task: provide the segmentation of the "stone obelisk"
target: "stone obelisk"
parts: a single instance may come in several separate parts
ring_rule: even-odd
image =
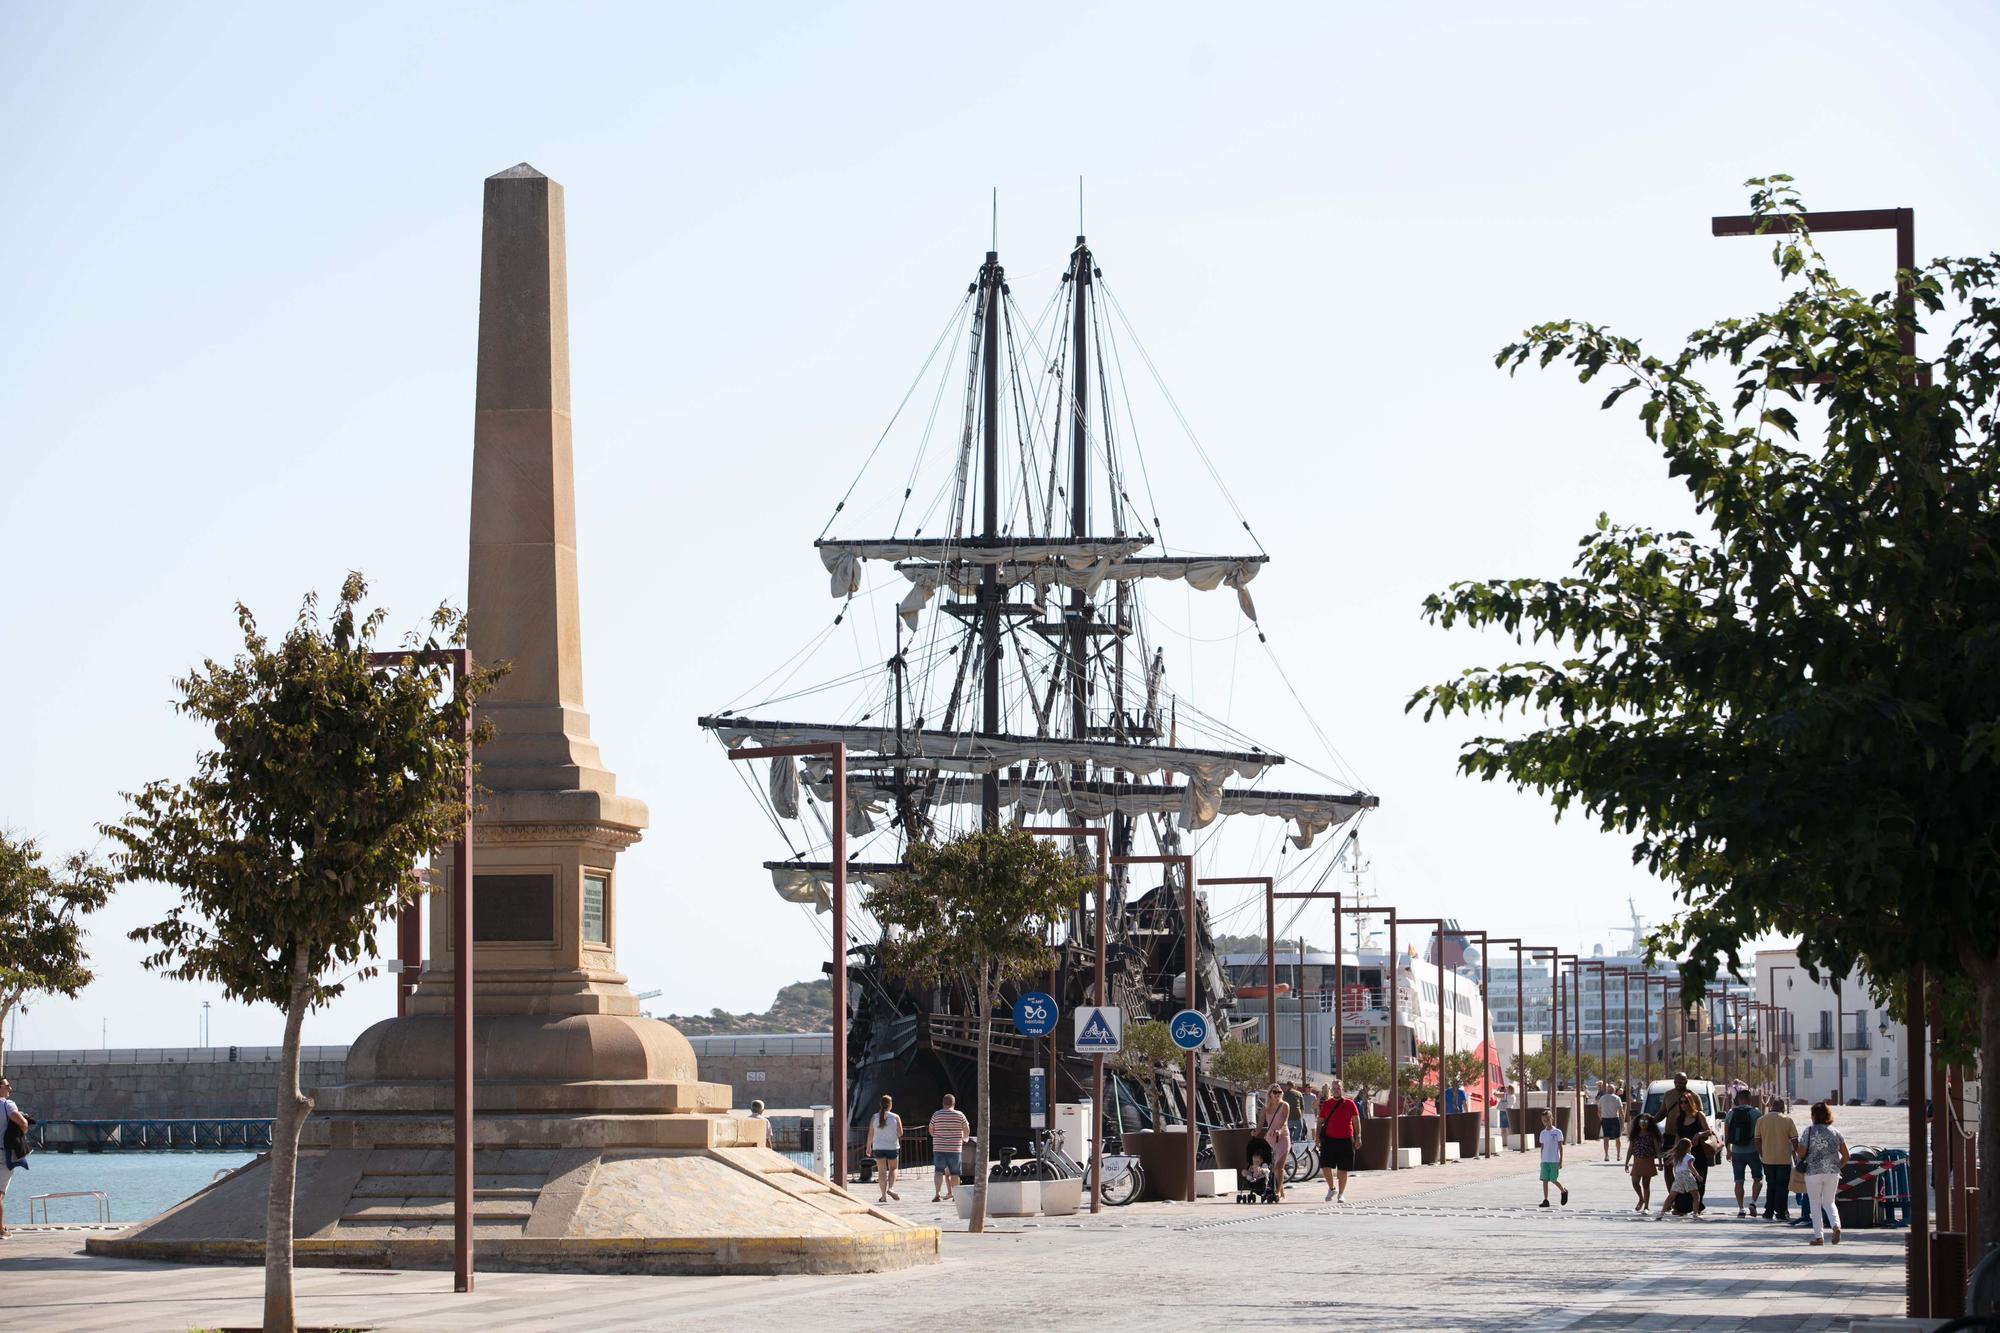
[[[571,435],[562,187],[524,164],[485,181],[468,601],[470,645],[475,662],[512,667],[476,710],[493,735],[475,754],[482,791],[473,826],[474,1060],[473,1223],[480,1267],[552,1267],[575,1271],[786,1273],[863,1271],[936,1261],[939,1234],[877,1209],[769,1149],[766,1120],[730,1114],[730,1087],[700,1082],[691,1046],[671,1025],[644,1018],[615,963],[619,852],[639,838],[648,814],[603,768],[583,704]],[[451,895],[430,899],[432,953],[404,1016],[375,1023],[350,1047],[343,1085],[319,1089],[299,1164],[296,1253],[299,1263],[441,1267],[451,1263],[454,1168]],[[252,1259],[261,1253],[269,1168],[261,1160],[154,1219],[86,1246],[95,1254],[174,1260]]]
[[[475,1038],[483,1077],[502,1081],[483,1091],[482,1106],[516,1102],[503,1076],[533,1079],[533,1106],[579,1110],[631,1105],[635,1082],[676,1089],[666,1100],[678,1111],[727,1109],[726,1089],[697,1084],[693,1053],[675,1029],[644,1018],[615,961],[619,852],[637,840],[648,821],[644,803],[619,792],[592,739],[584,705],[572,443],[563,190],[558,183],[524,163],[485,180],[468,578],[469,643],[475,662],[509,667],[476,712],[492,736],[476,753],[480,808],[474,819]],[[348,1065],[351,1081],[418,1083],[446,1077],[444,1029],[453,1001],[452,907],[448,891],[432,899],[430,962],[410,1000],[411,1023],[376,1025],[358,1043]]]

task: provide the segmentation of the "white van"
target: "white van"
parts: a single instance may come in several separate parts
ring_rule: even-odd
[[[1702,1113],[1712,1126],[1719,1126],[1715,1086],[1711,1081],[1689,1079],[1687,1089],[1695,1095]],[[1669,1079],[1652,1081],[1648,1084],[1642,1113],[1653,1118],[1656,1124],[1659,1122],[1667,1096],[1674,1091],[1675,1083]]]

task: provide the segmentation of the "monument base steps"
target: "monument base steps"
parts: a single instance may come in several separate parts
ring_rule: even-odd
[[[881,1271],[937,1261],[940,1234],[870,1205],[765,1146],[765,1121],[718,1115],[480,1116],[474,1156],[474,1232],[480,1268],[675,1274],[744,1273],[765,1275]],[[295,1257],[299,1264],[425,1269],[451,1266],[454,1206],[450,1120],[441,1117],[340,1115],[310,1121],[298,1168]],[[169,1211],[116,1235],[90,1238],[87,1251],[105,1256],[187,1262],[261,1262],[269,1165],[263,1156]]]

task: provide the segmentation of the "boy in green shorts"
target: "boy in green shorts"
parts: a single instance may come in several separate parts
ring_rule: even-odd
[[[1552,1114],[1547,1108],[1540,1111],[1541,1129],[1537,1137],[1540,1147],[1540,1175],[1543,1197],[1539,1207],[1550,1208],[1549,1185],[1555,1185],[1563,1205],[1567,1204],[1569,1195],[1559,1178],[1563,1155],[1564,1137],[1561,1130],[1555,1127]]]

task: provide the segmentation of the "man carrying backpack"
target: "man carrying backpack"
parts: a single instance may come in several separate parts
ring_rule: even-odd
[[[1730,1156],[1739,1218],[1749,1216],[1757,1210],[1764,1181],[1764,1174],[1760,1156],[1757,1126],[1761,1116],[1748,1090],[1739,1088],[1734,1097],[1735,1104],[1725,1120],[1725,1137]],[[1746,1210],[1744,1186],[1746,1171],[1751,1175],[1752,1183]]]
[[[0,1076],[0,1139],[4,1139],[4,1147],[0,1147],[0,1239],[8,1235],[4,1223],[4,1198],[15,1171],[26,1167],[25,1161],[28,1151],[26,1135],[31,1123],[11,1098],[11,1084],[4,1076]]]

